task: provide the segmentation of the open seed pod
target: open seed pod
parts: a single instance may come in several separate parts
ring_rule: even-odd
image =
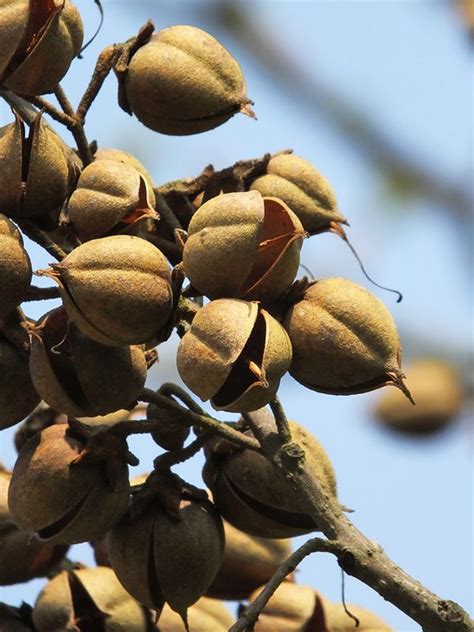
[[[32,617],[36,632],[61,632],[67,630],[82,632],[91,632],[96,630],[102,632],[147,632],[147,617],[142,607],[124,590],[111,569],[103,567],[81,568],[71,571],[64,571],[48,582],[39,595],[35,604]]]
[[[28,254],[23,246],[23,241],[20,233],[14,224],[0,213],[0,294],[1,298],[0,307],[0,322],[16,307],[24,300],[27,291],[30,285],[32,272],[30,260]]]
[[[68,0],[0,0],[0,84],[17,93],[31,96],[52,92],[66,73],[73,59],[80,51],[83,39],[83,27],[81,18],[75,6]]]
[[[225,449],[226,444],[219,440],[208,448],[207,457],[203,472],[203,479],[212,491],[214,501],[221,515],[236,528],[249,534],[263,538],[288,538],[318,530],[318,526],[306,512],[306,508],[289,481],[283,478],[268,461],[265,457],[249,449],[235,449],[229,445],[229,450]],[[293,440],[305,450],[305,462],[315,478],[319,480],[328,496],[335,497],[337,493],[335,475],[329,458],[321,445],[307,429],[294,422],[289,422]]]
[[[265,174],[257,178],[251,183],[250,190],[255,190],[260,192],[262,196],[268,196],[280,198],[294,213],[300,221],[305,231],[312,235],[333,230],[335,225],[347,223],[346,219],[339,211],[335,194],[331,185],[321,173],[315,169],[310,162],[291,153],[281,153],[271,158],[267,165]]]
[[[132,508],[108,535],[109,555],[112,568],[127,591],[143,604],[160,612],[165,602],[185,620],[187,609],[203,595],[214,578],[220,566],[224,547],[224,534],[221,520],[214,506],[207,498],[206,493],[185,483],[172,474],[155,474],[147,480],[143,489],[135,496]]]
[[[276,198],[263,198],[257,191],[222,194],[203,204],[193,216],[188,229],[188,236],[183,253],[184,269],[193,286],[201,293],[213,299],[233,297],[250,300],[271,301],[287,291],[296,276],[300,259],[299,255],[305,233],[299,220],[284,203]]]
[[[67,215],[74,231],[81,240],[85,241],[98,237],[126,232],[129,227],[138,221],[148,217],[157,219],[158,215],[154,209],[155,196],[144,177],[134,168],[124,162],[109,160],[97,160],[86,167],[82,172],[77,183],[77,187],[68,201],[67,210]]]
[[[24,603],[18,608],[0,602],[0,630],[3,632],[32,632],[33,628],[29,625],[31,616],[30,612],[31,607]]]
[[[463,405],[463,389],[458,376],[452,367],[443,361],[432,358],[418,360],[409,365],[406,371],[407,378],[416,406],[412,406],[408,400],[398,391],[393,389],[385,391],[376,404],[374,412],[376,417],[380,423],[394,430],[411,435],[428,435],[441,430],[453,422]]]
[[[117,235],[89,241],[76,248],[63,260],[41,273],[52,278],[59,284],[64,305],[69,317],[82,332],[93,340],[108,346],[121,346],[146,342],[161,330],[168,320],[172,307],[171,277],[167,261],[159,249],[139,237],[124,235]]]
[[[273,317],[256,303],[232,299],[219,299],[208,304],[199,310],[194,319],[190,330],[181,340],[177,355],[177,367],[181,377],[188,387],[203,400],[210,400],[214,408],[234,412],[243,412],[255,410],[268,404],[276,394],[281,378],[287,370],[291,360],[291,345],[284,329]]]
[[[39,541],[31,532],[18,529],[15,525],[8,509],[7,497],[11,474],[0,467],[0,558],[2,562],[0,566],[0,586],[25,582],[37,577],[45,576],[51,570],[63,559],[67,551],[68,546],[56,546]],[[0,630],[3,630],[0,617]]]
[[[127,509],[129,498],[129,488],[127,463],[128,455],[126,442],[108,434],[101,443],[97,440],[95,445],[65,424],[60,424],[49,427],[33,436],[22,449],[15,465],[9,489],[9,509],[16,524],[20,528],[36,532],[39,538],[55,544],[70,544],[99,538],[117,522]]]
[[[173,135],[189,135],[207,131],[220,125],[239,112],[253,116],[241,68],[227,50],[211,35],[196,27],[179,25],[163,29],[152,35],[148,41],[134,51],[124,74],[119,73],[119,103],[126,112],[133,114],[147,127],[158,132]]]
[[[32,329],[32,345],[30,359],[30,372],[33,383],[40,396],[53,408],[72,417],[90,417],[111,413],[131,405],[138,397],[146,381],[147,369],[144,352],[140,346],[109,347],[96,342],[86,336],[70,322],[65,310],[62,306],[45,314]]]
[[[142,163],[133,155],[123,150],[112,148],[99,148],[95,153],[94,158],[96,161],[101,160],[109,160],[127,165],[133,168],[144,177],[151,191],[153,191],[154,184],[151,175]]]
[[[234,622],[234,618],[225,606],[217,600],[201,597],[198,601],[187,610],[187,617],[190,632],[227,632]],[[184,632],[185,628],[182,620],[180,616],[165,604],[158,621],[158,628],[159,632]]]
[[[67,149],[63,141],[44,123],[40,111],[32,124],[27,138],[24,123],[17,114],[15,122],[0,128],[0,159],[2,166],[0,173],[0,210],[12,218],[27,218],[44,216],[59,209],[66,199],[75,179],[77,167],[69,158]]]
[[[401,349],[399,337],[393,318],[380,300],[359,285],[342,278],[328,278],[311,283],[305,290],[302,298],[291,307],[285,315],[283,323],[290,337],[293,349],[293,357],[290,373],[298,382],[315,391],[337,395],[346,395],[367,392],[389,384],[397,386],[409,397],[409,393],[403,382],[403,375],[400,369]]]

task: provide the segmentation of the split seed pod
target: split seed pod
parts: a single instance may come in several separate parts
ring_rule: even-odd
[[[227,632],[235,621],[231,614],[223,604],[216,600],[203,597],[187,610],[187,618],[190,632]],[[179,615],[165,604],[158,621],[158,628],[159,632],[184,632],[183,622]]]
[[[271,301],[287,291],[296,276],[300,259],[299,255],[305,233],[299,220],[283,202],[275,198],[263,198],[257,191],[222,194],[203,204],[193,216],[188,229],[188,236],[183,253],[184,269],[193,286],[203,294],[212,299],[234,297],[249,300]]]
[[[110,563],[120,581],[127,591],[143,604],[160,612],[165,602],[185,620],[187,608],[197,601],[205,592],[217,573],[221,562],[224,545],[224,534],[221,519],[204,491],[189,486],[173,475],[158,474],[149,478],[143,489],[134,498],[134,504],[124,518],[108,535]]]
[[[403,382],[403,375],[400,369],[401,350],[399,337],[392,316],[381,301],[359,285],[342,278],[329,278],[314,282],[307,287],[302,298],[291,307],[285,315],[283,323],[290,337],[293,349],[293,359],[290,370],[291,375],[299,382],[311,390],[338,395],[346,395],[367,392],[389,384],[397,386],[409,397],[409,393]]]
[[[70,319],[86,335],[97,342],[110,346],[117,346],[143,343],[150,339],[162,329],[171,314],[172,304],[171,276],[165,256],[155,246],[138,237],[123,235],[117,235],[89,241],[76,248],[64,260],[41,273],[52,278],[59,284],[64,305]]]
[[[66,73],[73,59],[80,51],[83,39],[83,27],[81,18],[75,6],[68,0],[0,0],[0,83],[15,93],[32,96],[52,92]]]
[[[289,367],[291,360],[291,344],[283,327],[267,312],[256,303],[230,299],[219,299],[208,304],[199,310],[194,319],[190,330],[181,340],[177,354],[177,366],[179,374],[188,387],[203,400],[210,400],[214,408],[231,412],[247,412],[263,407],[271,401],[277,392],[280,380]]]
[[[1,298],[0,307],[0,322],[16,307],[24,300],[27,291],[30,285],[32,272],[30,260],[28,254],[23,246],[23,240],[20,233],[14,224],[0,213],[0,294]]]
[[[30,371],[33,384],[40,395],[52,408],[72,417],[90,417],[107,414],[130,405],[136,400],[146,381],[147,371],[145,356],[140,346],[112,347],[103,345],[92,340],[83,334],[69,321],[64,308],[58,308],[43,316],[36,327],[32,328],[32,346],[30,358]]]
[[[128,114],[133,114],[147,127],[158,132],[173,135],[189,135],[207,131],[220,125],[239,112],[254,116],[249,106],[252,102],[246,95],[245,81],[240,67],[231,55],[214,37],[197,27],[180,25],[166,28],[152,35],[148,41],[134,52],[123,75],[119,74],[119,104]]]
[[[111,569],[103,567],[81,568],[71,571],[63,571],[48,582],[39,595],[35,604],[32,617],[36,632],[59,632],[67,630],[98,630],[105,632],[144,632],[148,631],[146,614],[143,609],[122,587]]]
[[[96,160],[82,171],[75,190],[69,200],[67,208],[67,214],[75,233],[83,241],[103,236],[127,231],[134,223],[147,217],[157,219],[158,215],[154,209],[155,197],[147,182],[143,176],[131,166],[115,160]]]
[[[323,175],[308,161],[291,153],[283,153],[272,157],[268,163],[265,174],[257,178],[251,183],[250,190],[255,190],[260,192],[262,196],[270,196],[279,198],[288,205],[298,218],[306,231],[311,235],[333,230],[338,231],[339,224],[348,224],[345,218],[339,211],[335,194],[333,188]]]
[[[212,492],[215,504],[222,516],[235,527],[251,535],[266,538],[288,538],[318,530],[318,526],[306,512],[305,504],[295,492],[290,482],[276,474],[274,469],[263,455],[248,449],[226,449],[220,440],[209,449],[203,473],[204,480]],[[307,429],[294,422],[289,422],[293,439],[305,450],[305,462],[319,481],[328,495],[335,497],[337,493],[335,475],[329,458],[321,445]]]
[[[111,148],[103,148],[97,150],[94,156],[95,161],[104,160],[110,160],[115,162],[119,162],[133,168],[145,178],[150,190],[153,190],[154,185],[153,180],[150,174],[143,164],[133,155],[123,150]]]
[[[9,509],[19,528],[36,532],[39,538],[58,544],[71,544],[99,538],[121,518],[128,506],[129,490],[126,443],[107,435],[99,454],[88,453],[86,441],[72,432],[68,425],[60,424],[49,427],[33,436],[22,449],[15,465],[9,489]]]

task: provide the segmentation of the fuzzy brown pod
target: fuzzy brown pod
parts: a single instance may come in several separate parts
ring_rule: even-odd
[[[110,160],[115,162],[119,162],[134,169],[143,176],[147,183],[150,190],[153,191],[154,185],[153,180],[149,172],[141,162],[133,155],[126,151],[114,148],[99,148],[94,155],[94,161],[105,160]]]
[[[57,565],[64,557],[68,549],[68,546],[57,546],[39,541],[31,532],[18,529],[15,525],[9,512],[7,499],[11,473],[1,469],[0,464],[0,558],[2,562],[0,566],[0,586],[26,582],[37,577],[43,577]]]
[[[240,298],[248,300],[272,301],[288,290],[296,275],[300,259],[300,251],[305,233],[296,215],[278,198],[263,198],[258,191],[221,194],[203,204],[193,216],[188,228],[188,236],[183,253],[183,263],[185,272],[192,284],[198,291],[212,299],[221,298]]]
[[[97,160],[89,165],[82,171],[76,187],[67,204],[67,216],[76,235],[83,241],[99,237],[126,232],[135,223],[148,217],[158,219],[158,215],[154,209],[155,197],[145,178],[133,167],[120,161],[108,159]]]
[[[162,408],[153,404],[149,404],[146,413],[147,419],[156,420],[160,422],[160,426],[151,435],[156,444],[166,450],[171,451],[177,450],[182,448],[190,433],[190,428],[188,424],[188,419],[185,412],[168,408]]]
[[[39,273],[52,278],[59,284],[64,305],[69,317],[82,332],[96,342],[109,346],[120,346],[143,343],[149,340],[162,329],[170,317],[172,306],[171,277],[167,261],[159,249],[141,238],[127,235],[117,235],[89,241],[75,248],[64,260]]]
[[[45,428],[55,424],[66,423],[68,419],[66,415],[51,408],[42,400],[38,405],[24,420],[17,428],[14,437],[14,442],[17,454],[31,437]]]
[[[117,522],[127,509],[129,498],[129,486],[126,456],[126,443],[109,435],[104,442],[101,452],[94,454],[89,453],[87,441],[75,433],[65,423],[49,427],[33,436],[23,447],[15,464],[9,490],[9,510],[19,528],[36,532],[39,538],[55,544],[71,544],[99,538]]]
[[[257,303],[231,299],[218,299],[201,308],[194,318],[191,328],[181,340],[177,354],[177,366],[179,374],[187,386],[203,400],[209,400],[215,409],[233,412],[247,412],[263,407],[271,401],[277,392],[280,380],[289,367],[291,360],[291,345],[285,330],[272,316]]]
[[[147,632],[147,616],[143,609],[123,588],[111,569],[103,567],[81,568],[71,571],[63,571],[46,584],[37,599],[33,610],[32,617],[36,632],[61,632],[67,630],[82,632]]]
[[[459,377],[453,367],[441,360],[433,358],[424,358],[413,362],[406,368],[406,377],[417,406],[412,406],[400,392],[393,389],[385,391],[376,403],[374,413],[379,422],[390,429],[412,436],[416,435],[423,436],[430,435],[437,432],[450,425],[462,409],[464,398],[463,388]]]
[[[268,196],[280,198],[293,211],[300,221],[305,231],[312,235],[332,230],[340,224],[347,224],[347,220],[339,210],[334,190],[326,178],[307,160],[291,153],[283,153],[273,156],[268,162],[265,174],[253,180],[250,186],[250,190],[255,190],[260,192],[262,196]]]
[[[262,454],[246,449],[222,449],[222,442],[219,441],[207,449],[207,457],[203,472],[203,479],[211,490],[215,504],[222,516],[236,528],[248,534],[262,538],[289,538],[319,530],[318,526],[306,512],[305,506],[289,482],[278,474],[275,469]],[[328,495],[335,498],[337,494],[335,474],[331,463],[324,449],[308,430],[295,422],[290,422],[290,428],[293,440],[305,450],[305,463],[315,478],[317,478]]]
[[[127,591],[143,604],[160,612],[165,602],[185,620],[187,609],[203,595],[214,578],[221,563],[224,546],[224,533],[220,517],[204,491],[196,489],[170,474],[158,474],[149,478],[144,487],[134,498],[134,504],[122,520],[108,535],[110,563],[120,581]]]
[[[69,150],[57,134],[44,123],[40,112],[32,123],[27,137],[24,123],[19,116],[15,114],[15,122],[0,128],[0,159],[2,166],[0,173],[0,208],[7,216],[17,219],[44,216],[56,211],[62,206],[76,179],[78,167],[69,157]]]
[[[54,409],[72,417],[91,417],[108,414],[131,405],[138,397],[145,383],[147,375],[147,367],[144,352],[139,345],[116,347],[105,346],[92,340],[86,336],[69,321],[66,311],[61,307],[47,313],[31,328],[32,340],[30,359],[30,372],[32,381],[41,398]]]
[[[187,610],[187,617],[190,632],[227,632],[234,622],[234,619],[229,611],[223,604],[216,600],[204,597],[201,597],[198,601]],[[185,628],[181,617],[166,604],[165,604],[158,621],[158,628],[159,632],[184,632]]]
[[[5,317],[24,300],[31,281],[32,271],[30,259],[23,245],[23,241],[21,234],[13,223],[4,215],[0,214],[0,294],[1,298],[0,305],[0,324]]]
[[[70,0],[0,0],[0,84],[19,94],[31,96],[52,92],[66,73],[73,59],[79,54],[83,40],[83,24],[79,13]]]
[[[143,45],[133,52],[125,73],[119,75],[119,103],[126,112],[133,114],[147,127],[158,132],[171,135],[188,135],[208,131],[222,124],[239,112],[254,116],[250,107],[251,101],[246,95],[245,81],[240,67],[228,51],[213,37],[201,29],[191,26],[178,25],[163,29],[156,33]]]
[[[397,330],[391,314],[379,299],[357,284],[342,278],[327,278],[309,284],[300,299],[286,313],[283,322],[292,343],[293,355],[290,373],[301,384],[313,390],[334,395],[347,395],[367,392],[391,384],[398,387],[409,397],[409,392],[404,383],[400,366],[401,360],[401,346]]]
[[[30,627],[30,607],[24,603],[18,608],[16,608],[0,602],[0,629],[3,632],[32,632],[32,627]]]

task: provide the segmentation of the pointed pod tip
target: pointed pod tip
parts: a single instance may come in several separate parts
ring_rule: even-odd
[[[257,121],[257,117],[254,111],[251,106],[255,103],[254,102],[250,100],[248,100],[240,105],[240,112],[245,115]]]

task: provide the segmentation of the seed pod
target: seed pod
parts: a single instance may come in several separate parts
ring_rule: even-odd
[[[16,608],[0,602],[0,629],[3,632],[32,632],[32,628],[29,624],[30,614],[31,607],[24,603],[18,608]]]
[[[24,122],[15,114],[15,122],[0,128],[0,159],[2,166],[0,173],[0,208],[7,215],[13,218],[28,218],[42,216],[58,210],[64,202],[75,180],[78,166],[68,158],[68,149],[60,138],[43,121],[40,112],[31,125],[28,138],[26,136]]]
[[[190,433],[190,428],[187,424],[187,418],[185,413],[178,410],[174,411],[168,408],[161,408],[153,404],[149,404],[146,413],[147,419],[159,420],[160,424],[159,429],[155,430],[151,435],[156,444],[168,451],[173,451],[182,448]]]
[[[251,535],[266,538],[288,538],[318,530],[318,526],[306,512],[306,507],[287,480],[279,477],[275,470],[265,457],[256,452],[246,449],[231,449],[227,451],[222,449],[222,442],[217,442],[208,452],[203,474],[204,480],[212,492],[215,504],[221,515],[235,527]],[[335,497],[337,492],[335,476],[330,460],[321,445],[307,429],[294,422],[290,422],[292,437],[305,451],[305,462],[329,495]]]
[[[417,406],[412,406],[401,393],[393,389],[384,392],[376,404],[374,412],[380,423],[394,430],[411,435],[428,435],[441,430],[453,422],[462,408],[463,402],[463,391],[459,378],[453,368],[441,360],[431,359],[422,359],[410,364],[406,372],[407,379]]]
[[[38,597],[33,610],[33,621],[36,632],[47,632],[69,630],[100,630],[104,632],[144,632],[148,631],[146,614],[143,609],[122,587],[111,569],[103,567],[83,568],[72,571],[63,571],[46,584]]]
[[[81,18],[75,6],[68,0],[0,0],[0,84],[16,93],[31,96],[52,92],[66,73],[73,59],[80,51],[83,39],[83,27]]]
[[[284,203],[275,198],[264,198],[257,192],[223,194],[211,199],[200,207],[191,220],[188,230],[188,236],[183,253],[183,263],[186,274],[195,288],[212,299],[231,297],[265,301],[273,300],[286,291],[294,280],[299,264],[299,254],[305,232],[298,219]]]
[[[62,423],[67,423],[67,416],[51,408],[44,402],[41,401],[38,405],[18,427],[15,433],[14,442],[17,453],[19,453],[22,448],[31,437],[38,432],[52,425]]]
[[[82,332],[93,340],[108,346],[117,346],[143,343],[150,339],[162,329],[171,314],[172,302],[171,278],[167,261],[159,249],[144,240],[134,236],[119,235],[92,240],[76,248],[62,261],[43,273],[52,278],[59,284],[64,305],[69,317]]]
[[[346,395],[367,392],[389,384],[397,386],[409,397],[409,393],[403,382],[403,375],[400,369],[401,347],[395,324],[390,314],[381,301],[359,285],[341,278],[327,278],[309,285],[301,299],[289,309],[284,318],[283,323],[290,337],[293,349],[293,359],[290,370],[291,375],[299,382],[311,390],[338,395]]]
[[[126,151],[110,148],[103,148],[97,150],[94,156],[95,161],[104,160],[109,160],[122,163],[133,168],[144,177],[151,191],[153,191],[154,184],[151,175],[142,163],[134,156]]]
[[[1,298],[0,309],[0,322],[16,307],[24,300],[27,291],[30,285],[32,273],[31,264],[29,257],[23,246],[23,241],[20,233],[14,224],[0,213],[0,294]]]
[[[345,218],[339,211],[335,194],[331,185],[321,173],[315,169],[310,162],[291,153],[282,153],[272,157],[268,163],[265,174],[257,178],[251,183],[250,190],[255,190],[260,192],[262,196],[268,196],[280,198],[293,211],[300,221],[305,231],[312,235],[332,230],[339,224],[348,224]]]
[[[245,412],[255,410],[268,404],[277,392],[280,380],[288,368],[291,361],[291,346],[287,335],[279,323],[257,304],[233,299],[219,299],[208,304],[196,314],[190,330],[181,340],[177,355],[177,365],[180,376],[189,388],[203,400],[210,400],[214,408],[234,412]]]
[[[210,599],[202,596],[197,602],[188,609],[187,614],[189,629],[193,632],[227,632],[234,622],[232,615],[223,604],[214,599]],[[165,604],[158,621],[158,628],[159,632],[183,632],[183,622],[178,614],[173,611]]]
[[[213,505],[207,499],[206,493],[190,486],[172,475],[158,474],[148,479],[143,490],[134,497],[134,506],[108,535],[110,563],[118,578],[127,591],[143,604],[158,611],[162,608],[165,602],[185,620],[187,608],[204,594],[217,572],[221,562],[224,545],[224,534],[221,520]]]
[[[64,308],[58,308],[43,316],[36,327],[32,328],[32,346],[30,358],[30,370],[32,381],[41,397],[53,408],[71,417],[105,415],[132,404],[137,398],[145,383],[147,374],[146,359],[140,346],[114,347],[107,347],[88,338],[83,334],[69,321]]]
[[[239,111],[254,117],[249,105],[253,102],[246,96],[245,81],[239,65],[225,48],[209,34],[196,27],[179,25],[166,28],[152,35],[150,39],[133,53],[124,75],[119,75],[119,103],[125,111],[136,116],[147,127],[158,132],[173,135],[189,135],[207,131],[221,125]]]
[[[15,465],[9,490],[9,508],[16,523],[20,528],[36,532],[39,538],[58,544],[70,544],[99,538],[117,522],[126,510],[129,498],[129,487],[125,443],[109,435],[102,447],[102,451],[93,458],[87,458],[86,441],[72,432],[68,425],[60,424],[49,427],[33,436],[22,449]]]

